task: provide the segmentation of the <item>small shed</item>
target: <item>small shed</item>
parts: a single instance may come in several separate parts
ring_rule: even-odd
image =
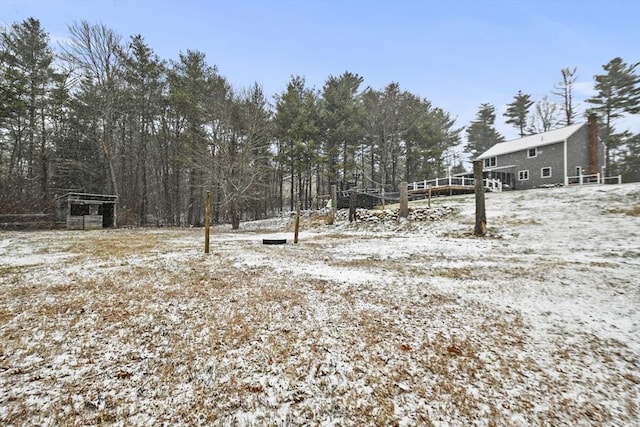
[[[83,230],[107,228],[112,228],[116,226],[116,212],[117,196],[113,195],[94,194],[70,192],[56,198],[57,206],[57,222],[66,224],[67,229]]]

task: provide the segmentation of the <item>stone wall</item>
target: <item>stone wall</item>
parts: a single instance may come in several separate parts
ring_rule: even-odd
[[[409,213],[407,219],[409,221],[437,221],[455,213],[455,209],[449,206],[421,207],[409,206]],[[356,221],[371,223],[376,223],[394,221],[400,220],[399,213],[399,208],[393,209],[376,210],[360,209],[356,209]],[[338,210],[336,219],[339,221],[348,221],[348,209]]]

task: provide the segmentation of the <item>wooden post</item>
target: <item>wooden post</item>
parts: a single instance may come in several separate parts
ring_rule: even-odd
[[[209,253],[210,231],[210,221],[211,211],[210,207],[211,203],[210,191],[207,191],[206,194],[205,217],[205,247],[204,251],[207,255]]]
[[[349,222],[354,222],[356,219],[356,208],[357,194],[355,190],[352,190],[350,194],[349,213]]]
[[[477,236],[486,236],[486,220],[485,203],[483,179],[482,180],[483,165],[483,161],[474,161],[473,166],[475,182],[475,197],[476,203],[475,226],[474,234]]]
[[[296,205],[296,215],[294,223],[294,244],[297,244],[298,242],[299,227],[300,221],[300,201],[298,201]]]
[[[432,189],[430,183],[428,186],[428,205],[429,209],[431,207]]]
[[[400,194],[400,198],[399,217],[403,218],[407,218],[408,216],[408,186],[407,182],[402,181],[404,182],[401,182]]]
[[[337,204],[337,187],[335,184],[331,185],[331,206],[329,219],[328,224],[330,225],[334,224],[336,214]]]

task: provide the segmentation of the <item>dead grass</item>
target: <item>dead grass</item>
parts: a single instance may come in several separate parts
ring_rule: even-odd
[[[627,210],[626,210],[625,214],[629,216],[633,216],[636,217],[640,216],[640,204],[636,205],[635,205],[631,208]]]
[[[102,232],[88,233],[83,235],[71,245],[65,248],[65,251],[91,257],[104,259],[109,258],[125,258],[131,255],[139,255],[149,253],[160,252],[164,247],[160,244],[156,234],[151,233],[124,231],[119,230],[111,233]]]
[[[398,425],[401,419],[415,425],[492,423],[511,426],[515,414],[528,425],[605,424],[631,422],[637,414],[637,376],[629,370],[634,361],[625,362],[626,350],[621,344],[603,342],[593,337],[579,337],[581,345],[567,345],[560,337],[549,345],[550,360],[538,360],[532,356],[529,328],[519,313],[433,291],[427,285],[407,280],[419,274],[463,280],[488,280],[497,274],[515,278],[538,275],[523,266],[497,268],[456,266],[437,269],[374,257],[331,261],[328,265],[375,271],[394,271],[399,279],[393,283],[344,284],[338,281],[301,278],[262,267],[236,267],[222,250],[214,256],[193,255],[176,259],[150,257],[146,262],[130,265],[129,256],[152,254],[169,243],[156,235],[130,232],[94,236],[61,246],[68,252],[87,254],[72,261],[80,270],[50,272],[44,267],[3,269],[2,293],[6,296],[0,303],[0,381],[2,385],[0,420],[3,425],[131,425],[164,423],[178,425],[313,425],[325,422],[342,425]],[[329,250],[338,234],[306,243],[310,254],[287,247],[276,256],[292,256],[291,262],[306,262]],[[591,364],[605,364],[610,370],[590,382],[591,395],[574,397],[567,390]],[[614,414],[597,399],[606,388],[623,399],[624,412]],[[92,258],[110,272],[88,277],[82,269],[91,266]],[[618,357],[605,350],[619,347]],[[11,278],[21,277],[20,286]]]
[[[640,216],[640,204],[636,204],[628,208],[621,208],[623,207],[614,208],[608,207],[610,208],[603,209],[603,212],[607,214],[624,214],[628,216],[632,216],[635,217]]]

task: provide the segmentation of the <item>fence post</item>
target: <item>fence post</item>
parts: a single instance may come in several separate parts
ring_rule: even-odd
[[[354,222],[356,219],[356,210],[357,198],[357,194],[355,190],[352,190],[350,194],[349,209],[349,222]]]
[[[408,216],[408,187],[407,182],[403,182],[401,183],[400,194],[400,198],[399,217],[403,218],[407,218]]]
[[[294,244],[297,244],[298,242],[299,227],[300,221],[300,213],[301,205],[299,200],[298,199],[296,206],[296,215],[294,225]]]
[[[210,191],[207,191],[206,194],[205,217],[205,248],[204,250],[205,254],[209,254],[210,232],[210,213],[211,215],[210,208],[211,203],[210,196]]]
[[[483,161],[474,161],[473,164],[475,183],[475,198],[476,202],[475,225],[474,235],[479,236],[486,236],[486,217],[485,206],[484,187],[482,178],[483,166]]]
[[[332,186],[331,184],[331,207],[330,207],[328,215],[329,217],[327,221],[328,225],[330,225],[334,224],[336,212],[337,198],[337,187],[334,183]]]
[[[618,184],[622,184],[622,182],[621,175],[618,175]]]

